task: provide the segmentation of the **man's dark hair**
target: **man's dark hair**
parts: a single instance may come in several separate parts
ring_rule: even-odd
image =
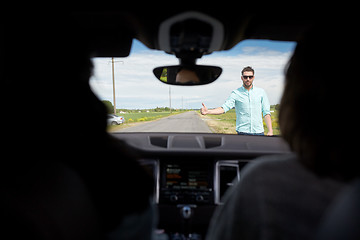
[[[252,67],[248,66],[244,68],[241,72],[242,76],[244,74],[242,73],[249,71],[253,72],[254,75],[254,69]]]

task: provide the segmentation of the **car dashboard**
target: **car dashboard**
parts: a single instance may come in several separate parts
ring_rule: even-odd
[[[141,155],[140,163],[154,178],[154,201],[157,205],[159,214],[158,229],[162,229],[172,240],[182,235],[184,239],[203,239],[206,233],[208,225],[216,207],[223,203],[223,198],[225,191],[237,181],[241,181],[241,170],[250,162],[261,156],[273,154],[289,154],[290,150],[287,144],[280,137],[250,136],[243,136],[219,134],[149,133],[113,133],[114,137],[124,141]]]

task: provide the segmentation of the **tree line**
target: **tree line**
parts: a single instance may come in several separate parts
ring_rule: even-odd
[[[116,109],[116,112],[125,112],[129,113],[138,112],[169,112],[170,110],[170,108],[168,107],[157,107],[153,109]],[[102,102],[106,107],[109,114],[112,114],[114,110],[114,106],[113,105],[110,101],[106,100],[103,100]],[[171,110],[173,111],[177,111],[176,110],[172,108]]]

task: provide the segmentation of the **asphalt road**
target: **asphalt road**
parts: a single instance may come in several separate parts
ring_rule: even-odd
[[[205,122],[200,118],[196,112],[184,112],[186,113],[179,114],[154,121],[140,124],[139,125],[127,128],[117,131],[118,132],[186,132],[207,133],[211,133],[211,131]]]

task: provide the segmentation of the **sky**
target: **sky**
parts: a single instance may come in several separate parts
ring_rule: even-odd
[[[171,93],[171,108],[200,109],[203,102],[208,108],[215,108],[221,106],[229,96],[233,90],[242,86],[242,82],[240,77],[242,69],[247,66],[254,67],[255,73],[254,86],[262,88],[266,91],[270,104],[276,104],[280,102],[284,84],[284,69],[295,47],[295,43],[264,40],[248,40],[241,42],[228,51],[215,52],[198,59],[197,64],[202,65],[213,65],[221,67],[223,71],[222,75],[214,82],[208,85],[196,86],[173,86],[167,85],[159,81],[153,74],[152,70],[156,67],[168,65],[177,65],[180,61],[173,55],[167,54],[161,51],[148,49],[141,42],[134,40],[131,52],[129,56],[125,58],[115,58],[115,89],[116,107],[119,109],[149,109],[159,107],[169,107],[170,103],[169,98],[169,90]],[[97,96],[102,100],[107,100],[113,102],[112,69],[111,58],[93,58],[94,68],[94,74],[90,81],[90,85]]]

